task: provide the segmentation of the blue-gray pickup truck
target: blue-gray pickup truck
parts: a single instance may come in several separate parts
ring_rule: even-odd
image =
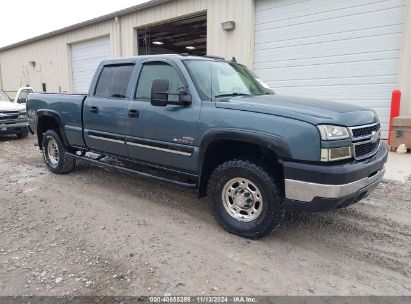
[[[154,178],[197,189],[199,196],[209,195],[210,209],[217,221],[226,231],[248,238],[262,238],[282,223],[286,206],[311,211],[326,211],[348,206],[366,197],[382,180],[388,151],[380,142],[380,123],[375,112],[359,106],[277,95],[248,69],[234,60],[230,61],[218,58],[181,55],[157,55],[105,60],[99,65],[87,95],[51,94],[30,93],[27,104],[30,131],[36,133],[47,167],[57,174],[72,172],[78,159],[101,166]]]

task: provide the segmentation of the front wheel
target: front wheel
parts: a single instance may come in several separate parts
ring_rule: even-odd
[[[42,143],[42,147],[43,157],[48,168],[51,172],[58,174],[63,174],[68,173],[74,170],[76,162],[76,160],[70,156],[65,153],[69,151],[64,145],[61,138],[57,132],[53,130],[49,130],[44,133]]]
[[[284,217],[284,198],[282,192],[280,183],[259,163],[246,160],[232,160],[224,163],[216,168],[210,178],[208,186],[208,195],[210,199],[210,207],[213,214],[219,224],[226,230],[231,233],[247,238],[256,239],[267,235],[274,229],[280,225]]]

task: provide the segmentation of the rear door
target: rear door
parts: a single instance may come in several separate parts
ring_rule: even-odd
[[[129,100],[129,85],[134,66],[131,62],[126,64],[112,64],[103,66],[100,70],[100,73],[93,92],[90,92],[84,104],[83,113],[84,135],[86,144],[90,149],[102,152],[123,156],[127,156],[127,151],[125,145],[125,125],[126,111]]]
[[[150,99],[152,83],[154,79],[164,79],[169,81],[169,92],[176,92],[183,88],[189,88],[181,71],[176,65],[171,62],[163,61],[153,61],[151,60],[144,63],[140,69],[138,82],[135,91],[134,96],[128,105],[128,116],[126,117],[127,135],[127,147],[130,157],[136,159],[188,171],[195,171],[196,167],[196,163],[198,123],[201,107],[201,103],[197,100],[193,100],[192,104],[184,106],[178,105],[168,105],[164,107],[151,105]],[[169,95],[169,101],[178,100],[178,96]]]

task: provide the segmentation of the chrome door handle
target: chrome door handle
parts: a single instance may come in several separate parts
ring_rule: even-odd
[[[131,118],[139,118],[139,111],[135,110],[129,110],[128,112],[128,116]]]
[[[98,107],[93,106],[91,107],[90,107],[89,111],[92,113],[96,113],[94,114],[98,113]]]

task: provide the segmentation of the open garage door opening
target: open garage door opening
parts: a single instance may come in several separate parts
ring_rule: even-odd
[[[141,55],[164,54],[174,53],[176,54],[187,53],[191,55],[197,55],[201,56],[206,55],[207,45],[206,46],[207,36],[207,18],[205,14],[200,15],[169,23],[165,23],[153,26],[140,28],[138,30],[138,54]]]

